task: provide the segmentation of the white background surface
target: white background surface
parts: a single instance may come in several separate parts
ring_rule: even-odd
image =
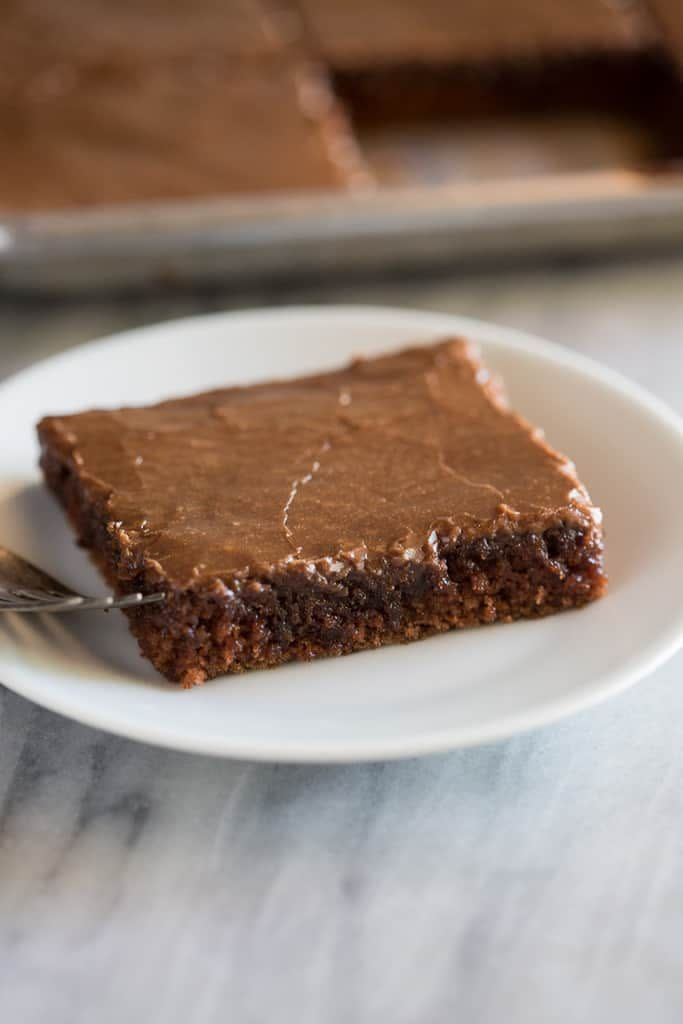
[[[399,764],[336,768],[258,766],[162,752],[70,723],[0,690],[0,1005],[3,1023],[168,1022],[418,1022],[609,1022],[678,1024],[683,1016],[683,787],[683,684],[680,654],[648,682],[609,704],[532,735],[480,749]],[[570,269],[473,279],[409,282],[285,295],[286,301],[360,301],[421,306],[511,323],[573,346],[628,374],[683,412],[683,261],[638,266]],[[283,295],[256,295],[42,307],[4,303],[0,310],[0,374],[51,351],[123,327],[190,312],[282,301]]]

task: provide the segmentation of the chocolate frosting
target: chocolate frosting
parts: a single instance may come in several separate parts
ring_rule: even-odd
[[[499,530],[544,529],[558,522],[573,522],[590,531],[600,520],[569,462],[546,445],[537,431],[506,409],[500,390],[464,341],[452,340],[371,360],[357,360],[346,369],[301,379],[219,390],[146,408],[90,412],[43,421],[60,436],[63,456],[79,465],[79,475],[106,500],[112,529],[122,531],[133,550],[177,585],[216,576],[229,580],[288,567],[336,569],[391,558],[422,560],[437,557],[441,545],[460,535],[474,536]]]
[[[34,79],[8,78],[3,87],[3,70],[0,66],[0,119],[4,142],[0,180],[0,208],[26,210],[57,209],[88,204],[130,202],[277,191],[326,189],[365,181],[364,168],[343,115],[323,75],[298,59],[265,58],[258,63],[207,59],[155,63],[135,69],[57,67]]]
[[[291,45],[298,28],[267,0],[55,0],[8,0],[0,18],[0,124],[2,128],[0,187],[0,208],[22,211],[61,209],[75,206],[143,202],[266,192],[311,191],[369,184],[370,178],[345,116],[323,71]]]
[[[162,59],[175,59],[211,53],[236,57],[258,57],[280,50],[288,38],[286,21],[274,18],[269,0],[3,0],[0,30],[0,44],[11,60],[14,54],[21,56],[28,72],[60,61],[72,66],[97,65],[123,66]]]
[[[597,0],[504,0],[494,5],[475,0],[363,0],[299,0],[308,30],[325,58],[339,69],[374,67],[382,64],[454,61],[465,63],[514,61],[570,55],[575,53],[620,51],[639,48],[652,40],[654,34],[650,21],[638,3],[621,4]]]

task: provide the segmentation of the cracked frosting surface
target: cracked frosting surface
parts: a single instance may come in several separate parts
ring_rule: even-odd
[[[79,474],[104,497],[112,529],[123,531],[134,552],[155,563],[175,583],[266,572],[280,566],[334,568],[390,558],[422,560],[438,556],[439,546],[451,539],[510,529],[534,530],[569,521],[591,530],[600,520],[571,464],[544,443],[539,433],[507,409],[500,391],[464,340],[449,340],[370,360],[358,360],[342,370],[301,379],[219,390],[146,408],[88,412],[46,421],[60,434],[63,456],[79,465]]]

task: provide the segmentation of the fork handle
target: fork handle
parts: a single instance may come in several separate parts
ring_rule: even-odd
[[[72,590],[29,562],[0,545],[0,592],[4,590],[16,592],[17,590],[32,591],[39,591],[63,599],[73,598],[79,596]]]

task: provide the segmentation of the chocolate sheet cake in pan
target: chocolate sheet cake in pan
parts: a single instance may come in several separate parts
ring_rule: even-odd
[[[569,250],[679,237],[683,226],[683,185],[677,167],[683,155],[683,94],[675,4],[660,0],[620,4],[599,0],[507,0],[492,4],[428,0],[198,0],[51,3],[47,0],[7,0],[0,31],[0,284],[43,290],[268,274],[285,275],[321,265],[335,267],[485,256],[556,248]],[[501,230],[509,216],[514,230]]]

